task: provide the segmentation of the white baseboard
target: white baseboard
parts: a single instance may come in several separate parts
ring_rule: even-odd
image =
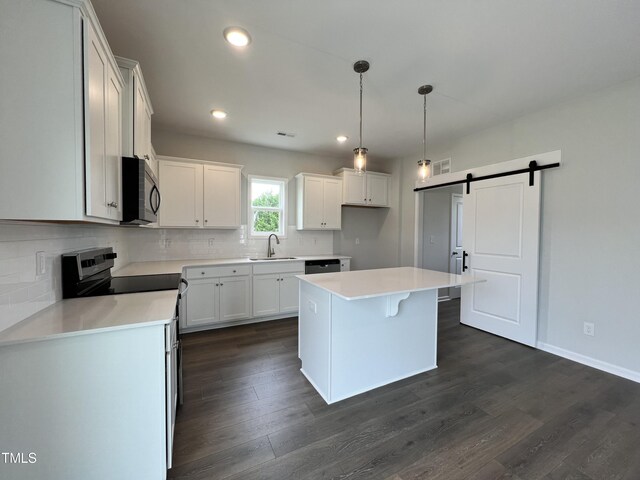
[[[543,342],[537,342],[537,348],[544,351],[597,369],[615,375],[640,383],[640,372],[635,371],[599,360]]]

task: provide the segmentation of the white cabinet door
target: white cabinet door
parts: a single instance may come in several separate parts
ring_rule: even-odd
[[[340,264],[341,266],[340,271],[350,271],[350,259],[342,259]]]
[[[324,218],[323,214],[324,202],[324,197],[323,193],[324,185],[324,179],[313,177],[304,177],[304,188],[303,211],[304,209],[303,220],[305,229],[318,229],[323,228]]]
[[[162,195],[162,204],[159,214],[159,226],[164,227],[202,227],[202,209],[203,165],[178,162],[160,161],[160,191]]]
[[[278,313],[280,309],[279,302],[279,296],[280,274],[270,274],[266,275],[253,275],[253,316],[256,317],[274,315]]]
[[[186,326],[191,327],[209,324],[218,322],[220,318],[219,313],[219,305],[220,301],[219,290],[219,279],[203,279],[201,280],[190,280],[189,285],[189,290],[186,295]]]
[[[368,199],[366,185],[366,175],[359,175],[353,172],[345,171],[342,178],[344,183],[343,188],[343,199],[342,203],[353,205],[362,205],[366,204]]]
[[[366,173],[367,195],[367,204],[373,206],[388,206],[388,177],[385,175],[381,175],[373,173]]]
[[[122,87],[119,80],[113,70],[109,65],[106,89],[106,117],[105,140],[105,151],[106,155],[105,166],[105,182],[106,200],[108,208],[108,217],[114,220],[122,220],[121,183],[121,168],[122,146],[121,130],[122,114],[122,105],[121,101]]]
[[[106,116],[107,78],[108,62],[106,53],[100,44],[95,32],[89,23],[87,35],[88,42],[86,55],[87,61],[88,103],[87,136],[86,185],[86,207],[87,215],[105,218],[109,218],[109,208],[107,204],[106,179]]]
[[[249,276],[240,276],[236,277],[230,277],[220,278],[219,288],[220,302],[220,312],[219,321],[223,322],[240,319],[248,318],[251,316],[250,307],[250,281]]]
[[[330,229],[341,229],[341,214],[342,192],[342,181],[338,179],[323,179],[323,201],[322,205],[323,211],[323,228]]]
[[[281,313],[294,313],[298,311],[299,307],[299,281],[295,274],[283,274],[279,275],[279,302],[280,306],[279,311]]]
[[[204,165],[204,227],[219,228],[240,228],[240,221],[241,176],[239,168],[234,168],[215,165]]]
[[[134,130],[133,134],[134,142],[134,154],[140,158],[146,158],[145,155],[149,155],[150,149],[150,113],[147,104],[143,86],[138,77],[139,76],[135,76],[134,118]]]

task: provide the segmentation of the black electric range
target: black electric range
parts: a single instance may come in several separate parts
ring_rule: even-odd
[[[135,293],[178,289],[181,281],[181,273],[116,277],[111,276],[111,269],[117,256],[111,247],[105,248],[93,248],[70,253],[62,255],[62,276],[63,298],[69,298],[110,295]]]

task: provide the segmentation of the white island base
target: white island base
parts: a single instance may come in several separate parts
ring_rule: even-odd
[[[299,355],[302,362],[301,371],[328,404],[336,402],[396,381],[437,368],[437,289],[474,282],[470,278],[422,269],[405,267],[384,269],[300,276]]]

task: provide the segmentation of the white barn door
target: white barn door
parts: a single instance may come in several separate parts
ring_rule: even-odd
[[[462,287],[461,312],[461,323],[531,346],[536,346],[537,330],[538,266],[539,246],[540,185],[541,177],[538,170],[534,175],[534,185],[530,186],[528,173],[490,179],[471,183],[469,194],[464,193],[463,241],[465,274],[487,281]]]

